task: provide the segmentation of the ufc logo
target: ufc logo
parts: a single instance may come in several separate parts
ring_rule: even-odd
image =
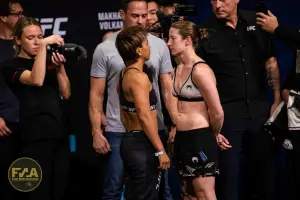
[[[248,26],[247,29],[247,31],[255,31],[256,29],[256,27],[254,26]]]
[[[68,22],[68,17],[61,17],[57,18],[42,18],[39,20],[40,19],[36,19],[40,22],[44,36],[46,34],[47,30],[50,30],[51,32],[51,34],[55,34],[63,36],[66,35],[66,31],[65,30],[61,30],[61,24],[64,23]]]

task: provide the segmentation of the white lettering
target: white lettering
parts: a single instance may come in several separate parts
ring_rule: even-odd
[[[98,13],[98,19],[99,21],[103,21],[104,19],[104,13]]]
[[[53,23],[54,18],[41,18],[40,23],[44,23],[42,24],[49,23]]]
[[[120,13],[118,12],[106,12],[102,13],[98,13],[98,20],[101,21],[107,21],[116,20],[120,20],[121,18]]]
[[[100,28],[100,30],[116,30],[114,29],[118,30],[123,28],[123,22],[121,21],[102,21],[104,22],[99,22]]]
[[[50,30],[53,28],[53,25],[52,25],[54,18],[44,18],[40,19],[40,21],[43,33],[45,34],[45,33],[47,29]]]
[[[40,22],[43,33],[45,35],[47,30],[53,31],[50,33],[52,34],[57,34],[62,36],[66,35],[66,31],[60,29],[62,23],[64,23],[68,22],[68,17],[60,17],[56,18],[41,18],[40,20],[38,19],[36,20]]]
[[[118,30],[123,28],[123,21],[121,21],[121,17],[119,12],[101,12],[103,13],[98,13],[98,18],[99,22],[100,30]]]
[[[247,29],[247,31],[255,31],[256,29],[256,27],[254,26],[248,26]]]
[[[61,23],[65,23],[68,22],[68,18],[66,17],[62,17],[64,18],[56,18],[54,23],[53,34],[57,34],[62,36],[65,35],[66,35],[66,31],[64,30],[65,31],[60,30],[60,27]]]

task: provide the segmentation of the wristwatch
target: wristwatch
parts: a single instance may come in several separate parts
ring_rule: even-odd
[[[157,152],[155,154],[156,158],[157,157],[166,153],[165,150],[161,150],[163,151]]]

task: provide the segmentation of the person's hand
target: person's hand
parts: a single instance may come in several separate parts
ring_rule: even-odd
[[[169,133],[168,142],[169,143],[174,143],[175,138],[176,134],[176,127],[171,127],[171,129]]]
[[[111,152],[110,146],[107,140],[103,135],[104,134],[97,134],[93,136],[93,147],[96,152],[100,154],[105,154],[109,152],[110,150]]]
[[[165,153],[163,154],[158,156],[159,162],[159,169],[164,170],[168,169],[169,167],[170,169],[170,160],[167,154]]]
[[[51,60],[52,58],[52,63],[54,64],[55,68],[59,69],[62,65],[63,66],[66,61],[65,57],[61,54],[57,53],[54,53],[53,51],[52,55]]]
[[[228,138],[225,138],[222,134],[218,134],[216,137],[217,143],[221,150],[226,150],[232,148],[232,147],[227,139]]]
[[[256,14],[257,16],[256,20],[258,25],[260,25],[263,30],[270,33],[273,33],[278,26],[279,25],[278,22],[277,17],[273,15],[270,11],[268,11],[268,15],[265,14],[260,12]]]
[[[282,92],[282,98],[285,104],[288,104],[289,98],[290,90],[284,89]]]
[[[12,133],[10,129],[7,127],[5,122],[3,118],[0,118],[0,137],[8,136]]]
[[[64,45],[64,39],[59,35],[52,35],[43,39],[43,43],[46,45],[50,45],[55,44],[61,47],[62,46]]]

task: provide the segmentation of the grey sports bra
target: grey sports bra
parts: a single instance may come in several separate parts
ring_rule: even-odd
[[[179,101],[188,101],[193,102],[200,101],[204,101],[204,100],[199,90],[192,80],[192,74],[195,66],[200,63],[206,63],[203,61],[198,61],[200,62],[196,62],[193,66],[190,74],[187,79],[181,87],[178,95],[177,91],[176,93],[175,87],[176,73],[176,69],[173,79],[173,91],[172,89],[173,96],[177,97]]]

